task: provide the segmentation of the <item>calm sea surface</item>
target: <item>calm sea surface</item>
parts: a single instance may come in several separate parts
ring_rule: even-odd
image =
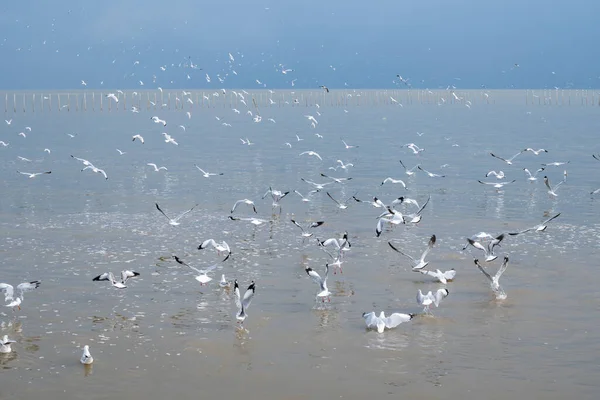
[[[479,94],[470,103],[452,101],[452,93],[443,91],[428,104],[387,101],[337,104],[320,93],[296,106],[293,99],[310,92],[274,93],[278,106],[266,107],[267,91],[258,105],[262,121],[254,123],[247,111],[257,112],[249,93],[246,102],[209,107],[187,106],[185,95],[179,94],[185,109],[147,109],[145,96],[139,113],[112,109],[82,111],[49,109],[8,110],[0,127],[0,139],[9,145],[0,149],[0,282],[43,281],[39,289],[26,293],[21,312],[2,307],[0,333],[16,340],[11,354],[0,356],[0,399],[99,399],[108,398],[149,399],[180,398],[325,399],[407,398],[416,399],[533,399],[598,398],[600,294],[597,281],[600,201],[589,194],[600,186],[600,163],[590,156],[599,153],[600,107],[526,104],[524,92],[488,92],[488,102]],[[431,269],[457,269],[456,280],[446,285],[450,293],[438,309],[382,334],[365,330],[362,311],[422,312],[415,300],[417,290],[436,290],[443,285],[410,270],[410,263],[388,247],[387,241],[418,257],[433,233],[438,241],[428,257]],[[482,230],[494,234],[532,227],[558,212],[562,213],[544,232],[508,237],[496,251],[511,258],[501,283],[509,298],[496,302],[483,275],[472,263],[479,250],[460,251],[467,237]],[[325,263],[331,261],[312,239],[303,241],[290,218],[302,222],[325,220],[314,232],[321,239],[349,234],[353,248],[346,253],[342,274],[329,274],[330,303],[315,303],[317,288],[303,270],[308,265],[323,275]],[[374,228],[381,209],[354,202],[342,211],[325,195],[328,190],[336,199],[377,197],[386,203],[402,195],[428,203],[419,226],[389,226],[378,239]],[[218,286],[221,274],[245,287],[255,279],[257,290],[242,332],[236,325],[233,293]],[[261,196],[270,188],[307,194],[312,187],[300,179],[328,182],[318,174],[354,178],[343,184],[330,184],[306,202],[292,192],[281,201],[282,212]],[[245,198],[254,199],[262,227],[228,219],[234,201]],[[106,271],[118,272],[129,268],[142,274],[121,291],[91,278]],[[191,270],[170,260],[174,253],[197,268],[220,264],[208,286],[200,286]],[[196,250],[199,243],[208,238],[228,241],[234,254],[224,263],[214,250]],[[500,191],[478,183],[489,170],[504,171],[508,180],[517,180]],[[157,201],[169,216],[199,205],[174,227],[154,208]],[[528,182],[523,171],[556,161],[571,163],[547,167],[536,182]],[[488,155],[490,151],[506,159],[527,147],[548,149],[543,154],[522,153],[509,165]],[[430,178],[422,172],[407,176],[399,160],[410,168],[417,164],[446,178]],[[71,155],[83,158],[106,171],[109,179],[85,170]],[[80,365],[81,346],[88,344],[96,361],[90,369]],[[550,199],[542,179],[545,173],[554,186],[567,171],[567,179]],[[418,155],[401,146],[411,142],[426,150]],[[405,180],[406,187],[381,182],[387,177]],[[253,217],[251,208],[241,205],[234,214]],[[53,173],[31,179],[15,171]],[[194,165],[223,176],[203,177]],[[170,133],[180,145],[165,143],[162,132]],[[355,167],[332,170],[338,159]],[[166,128],[151,121],[153,114],[167,121]],[[319,153],[322,159],[298,154],[309,149]],[[351,97],[374,97],[374,92],[363,91]],[[312,115],[319,121],[314,129],[305,115]],[[168,168],[156,173],[147,163]],[[487,265],[494,273],[500,259]],[[145,144],[131,139],[141,133]],[[341,139],[358,148],[346,149]]]

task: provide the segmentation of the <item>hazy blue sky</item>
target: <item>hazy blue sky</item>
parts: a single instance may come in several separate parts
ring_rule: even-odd
[[[198,1],[194,0],[111,0],[94,2],[65,0],[43,1],[2,1],[0,10],[0,89],[53,89],[82,87],[81,80],[86,80],[88,87],[136,88],[142,80],[145,87],[211,88],[258,87],[257,79],[269,88],[289,88],[293,79],[297,88],[312,88],[322,84],[332,87],[369,88],[393,87],[397,73],[417,87],[439,88],[454,85],[462,89],[484,86],[489,88],[598,87],[600,83],[599,49],[593,41],[600,37],[600,2],[593,0],[555,1],[523,0],[397,0],[393,1],[313,0]],[[185,67],[187,57],[202,70]],[[281,65],[293,71],[283,75]]]

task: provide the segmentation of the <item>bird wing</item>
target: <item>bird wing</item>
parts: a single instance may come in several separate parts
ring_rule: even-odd
[[[329,192],[326,192],[326,193],[330,199],[334,201],[337,205],[338,203],[338,206],[341,206],[340,202],[339,202],[332,197]]]
[[[431,196],[429,196],[427,200],[423,205],[417,212],[416,215],[420,215],[425,208],[428,204],[430,200]]]
[[[322,285],[323,280],[319,274],[311,268],[309,267],[308,267],[305,269],[308,275],[313,281],[314,282],[320,286]]]
[[[214,239],[206,239],[208,240],[203,241],[199,247],[198,249],[203,249],[210,245],[210,246],[214,247],[218,246],[217,245]]]
[[[490,152],[489,154],[493,157],[497,158],[505,162],[507,162],[507,160],[494,154]]]
[[[553,220],[562,214],[560,213],[559,213],[555,215],[542,222],[540,225],[544,225]]]
[[[293,219],[291,219],[291,222],[302,230],[302,232],[304,232],[304,228]]]
[[[487,254],[488,251],[489,250],[480,243],[469,238],[467,238],[468,243],[474,247],[483,251]]]
[[[245,293],[243,298],[241,301],[242,306],[245,311],[249,306],[250,305],[255,293],[255,285],[253,282],[248,288]]]
[[[544,182],[546,186],[549,189],[547,190],[553,191],[553,190],[550,185],[549,182],[548,178],[546,177],[545,176]]]
[[[429,252],[430,252],[434,245],[436,241],[436,236],[434,235],[433,234],[428,243],[428,245],[427,247],[424,251],[421,256],[420,260],[422,263]]]
[[[437,290],[434,296],[434,302],[437,308],[437,305],[438,307],[442,299],[446,297],[449,293],[449,292],[447,289],[443,288]]]
[[[311,228],[315,228],[320,226],[325,223],[323,222],[325,221],[315,221],[317,222],[313,222],[308,226]]]
[[[163,210],[159,207],[158,203],[155,203],[157,210],[168,219],[169,219],[170,222],[171,218],[169,218]]]
[[[486,270],[480,265],[478,260],[476,258],[474,261],[475,264],[483,274],[487,277],[490,282],[493,282],[493,280],[492,278]]]
[[[395,248],[391,242],[388,242],[388,245],[395,251],[403,255],[408,258],[414,262],[416,262],[414,258],[398,249],[396,247]]]
[[[376,328],[377,324],[378,318],[375,313],[374,311],[367,313],[366,312],[362,315],[365,320],[365,321],[367,328]]]
[[[188,210],[184,212],[175,219],[175,221],[177,221],[187,214],[191,212],[197,205],[198,207],[198,204],[195,204],[193,207]]]
[[[519,155],[523,153],[525,151],[521,151],[519,152],[507,160],[510,161],[511,161]]]
[[[504,258],[503,262],[501,266],[494,276],[493,275],[492,281],[497,283],[502,275],[505,271],[507,267],[508,261],[509,261],[508,257],[504,257]]]
[[[5,296],[5,301],[7,302],[13,300],[14,296],[14,288],[12,285],[5,283],[0,283],[0,292],[4,292]]]
[[[456,275],[456,271],[453,269],[446,271],[443,274],[445,279],[448,280],[453,280]]]
[[[27,291],[33,290],[39,287],[41,283],[40,281],[32,281],[30,282],[26,282],[22,283],[17,286],[17,290],[19,290],[22,296],[23,293]]]
[[[383,320],[387,328],[393,328],[401,324],[402,323],[410,321],[413,317],[414,316],[410,314],[398,313],[393,313],[387,317]]]

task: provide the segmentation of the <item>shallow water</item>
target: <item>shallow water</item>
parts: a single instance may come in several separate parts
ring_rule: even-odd
[[[512,396],[561,400],[570,395],[596,398],[600,344],[595,333],[600,301],[593,276],[598,258],[598,201],[588,194],[600,185],[595,171],[600,165],[590,154],[599,152],[595,133],[600,128],[594,107],[525,105],[521,95],[490,91],[495,104],[474,103],[470,109],[461,104],[394,104],[261,108],[262,122],[254,123],[241,104],[239,116],[229,108],[193,108],[191,120],[180,110],[6,114],[14,121],[0,126],[0,139],[10,144],[0,148],[0,211],[2,283],[41,279],[41,288],[25,295],[22,311],[2,310],[0,333],[17,340],[13,353],[0,357],[0,398],[92,399],[119,396],[138,398],[244,396],[254,398],[365,398],[403,395],[415,399],[470,398],[503,399]],[[421,312],[415,301],[416,289],[435,290],[442,285],[410,270],[410,264],[386,245],[389,240],[416,257],[434,232],[438,241],[428,257],[431,269],[457,269],[457,278],[446,286],[451,293],[430,316],[420,316],[383,334],[364,330],[363,311]],[[549,224],[545,232],[508,237],[496,253],[511,257],[501,283],[509,298],[495,301],[484,276],[474,267],[473,257],[483,257],[476,249],[460,252],[466,237],[483,230],[494,234],[528,228],[559,212],[561,216]],[[353,247],[345,256],[342,273],[329,275],[331,303],[315,303],[316,287],[303,270],[308,265],[322,274],[329,257],[288,221],[293,218],[300,222],[325,220],[314,232],[321,240],[348,232]],[[324,192],[339,198],[376,196],[386,203],[401,195],[429,202],[420,225],[387,228],[379,239],[375,235],[376,216],[383,210],[354,202],[340,211]],[[242,331],[236,327],[233,292],[217,287],[222,272],[245,288],[254,278],[258,287]],[[281,212],[262,196],[268,187],[307,194],[311,187],[299,178],[325,183],[320,173],[354,178],[344,184],[330,184],[305,204],[293,192],[281,201]],[[260,217],[270,221],[262,226],[227,219],[235,199],[254,199]],[[117,273],[125,267],[142,273],[122,292],[92,278],[107,270]],[[218,263],[212,282],[201,288],[191,271],[169,259],[174,253],[198,268]],[[228,242],[234,254],[224,264],[213,250],[197,250],[198,243],[210,237]],[[499,191],[477,183],[490,170],[502,169],[514,183]],[[534,184],[527,181],[522,170],[557,160],[571,163],[546,169]],[[527,146],[549,150],[543,154],[522,153],[511,167],[488,155],[489,151],[508,158]],[[174,228],[154,208],[157,201],[170,216],[200,204]],[[411,167],[419,163],[427,170],[444,173],[446,178],[433,179],[420,172],[408,177],[397,160]],[[82,168],[70,155],[87,159],[107,171],[109,180]],[[552,199],[541,179],[546,173],[554,185],[562,179],[565,168],[569,176]],[[83,344],[89,344],[96,362],[89,369],[78,363]],[[52,174],[29,179],[14,170],[31,172],[51,170]],[[412,141],[426,150],[417,156],[401,146]],[[353,169],[330,171],[338,159],[355,164]],[[405,180],[407,188],[381,182],[388,176]],[[193,164],[224,176],[202,177]],[[316,150],[324,160],[297,155],[305,150]],[[169,121],[165,128],[149,121],[153,114]],[[165,144],[161,132],[169,132],[180,145]],[[166,166],[169,171],[153,172],[147,162]],[[235,215],[250,216],[252,210],[241,205]],[[319,123],[314,130],[304,115],[314,115]],[[137,132],[145,137],[145,145],[130,140]],[[360,147],[346,150],[340,139]],[[249,138],[255,145],[242,145],[239,138]],[[501,256],[487,268],[495,272]],[[17,135],[29,125],[26,139]]]

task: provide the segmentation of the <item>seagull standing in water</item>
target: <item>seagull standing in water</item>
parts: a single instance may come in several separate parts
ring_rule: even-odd
[[[498,270],[494,276],[492,276],[480,265],[478,260],[476,258],[474,261],[475,264],[479,269],[486,277],[490,282],[490,286],[497,300],[503,300],[507,298],[507,295],[499,284],[499,280],[502,275],[506,270],[508,261],[509,261],[508,257],[504,257],[504,260],[501,266]]]
[[[175,218],[171,218],[167,216],[157,203],[155,203],[155,205],[158,211],[168,219],[170,225],[175,226],[180,225],[179,220],[184,216],[192,211],[198,204],[195,205],[190,209],[181,214]]]
[[[398,249],[390,242],[387,244],[395,251],[410,259],[413,263],[412,270],[417,271],[422,269],[426,267],[429,263],[428,261],[425,261],[425,257],[426,257],[433,247],[436,241],[436,236],[432,235],[428,243],[427,247],[421,255],[420,259],[416,260],[411,256],[405,253]]]
[[[327,281],[329,269],[329,264],[326,264],[325,268],[325,275],[323,278],[315,271],[311,267],[306,267],[305,270],[308,275],[319,287],[319,291],[316,296],[316,299],[321,299],[325,303],[326,298],[329,303],[331,294],[327,287]]]
[[[89,346],[87,345],[86,344],[83,348],[83,352],[81,357],[80,362],[85,365],[89,365],[93,363],[94,360],[89,350]]]
[[[390,316],[386,317],[384,312],[382,311],[379,316],[376,316],[375,312],[366,313],[366,312],[362,315],[365,320],[366,325],[368,330],[369,329],[377,330],[378,333],[384,333],[385,328],[390,329],[394,328],[403,323],[409,321],[413,318],[415,314],[393,313]]]
[[[244,294],[243,299],[240,295],[240,292],[238,283],[237,278],[234,282],[235,301],[238,309],[236,314],[236,318],[239,323],[243,323],[248,315],[246,312],[255,294],[255,281],[253,280],[249,286]]]

